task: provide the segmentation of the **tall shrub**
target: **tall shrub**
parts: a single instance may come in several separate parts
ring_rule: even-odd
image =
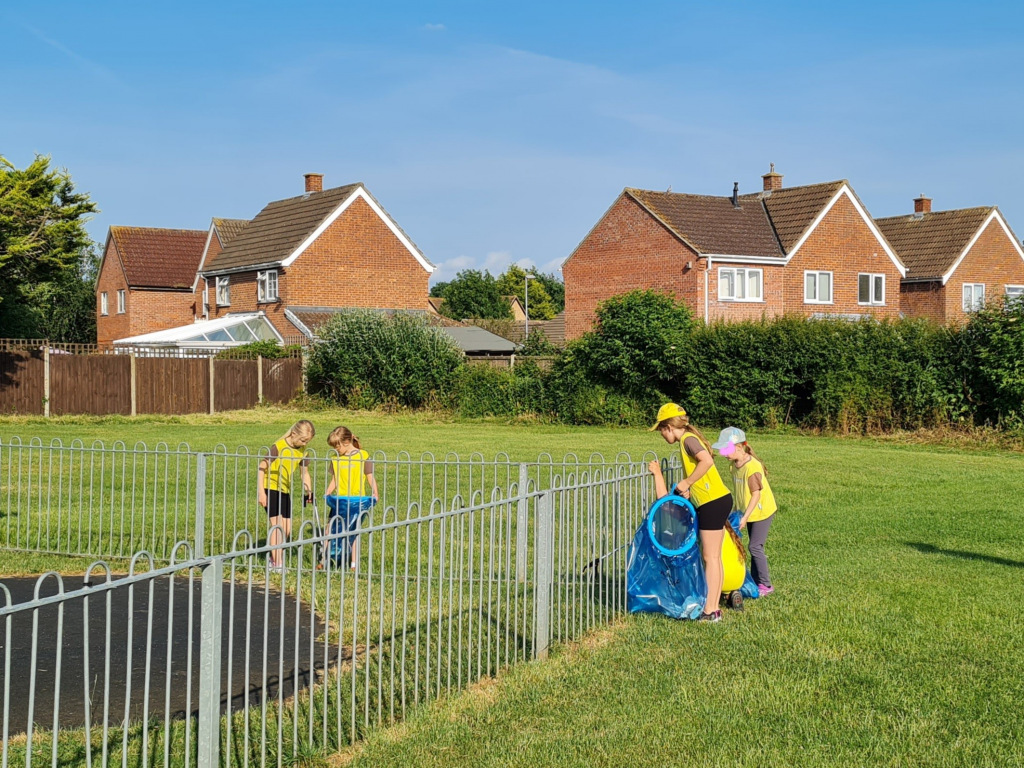
[[[449,396],[456,372],[464,363],[464,355],[452,338],[423,319],[399,312],[391,316],[366,310],[336,314],[320,331],[319,340],[310,351],[306,375],[312,392],[324,395],[343,406],[361,408],[391,403],[407,407],[418,407],[443,401]]]
[[[975,423],[1002,424],[1019,428],[1024,426],[1024,300],[1002,298],[973,314],[966,325],[950,332],[950,340],[954,347],[953,360],[959,392],[973,407]]]

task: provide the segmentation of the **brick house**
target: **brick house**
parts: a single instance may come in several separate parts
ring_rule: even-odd
[[[205,231],[114,226],[109,230],[100,264],[96,290],[97,342],[106,345],[117,339],[148,333],[192,322],[194,316],[193,284],[207,238]]]
[[[215,223],[207,234],[209,242],[195,290],[206,298],[206,317],[213,320],[229,313],[263,311],[286,340],[296,338],[303,330],[298,314],[308,309],[322,310],[353,308],[425,311],[429,274],[436,269],[360,183],[324,190],[321,174],[306,174],[305,194],[270,203],[248,224],[232,223],[223,243]]]
[[[901,308],[905,316],[926,317],[942,323],[963,321],[973,308],[1000,295],[1024,296],[1024,249],[998,209],[992,206],[932,212],[930,199],[922,195],[914,200],[914,214],[877,219],[877,224],[907,266],[907,274],[901,282]]]
[[[896,317],[900,312],[899,287],[906,268],[846,180],[785,189],[774,167],[764,176],[762,193],[740,195],[735,184],[732,196],[710,196],[626,188],[562,265],[565,288],[565,334],[572,340],[591,328],[597,306],[609,297],[639,288],[670,292],[706,321],[750,319],[791,313],[807,316]]]

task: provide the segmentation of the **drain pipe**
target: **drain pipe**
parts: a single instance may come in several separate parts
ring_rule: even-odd
[[[709,294],[709,288],[710,280],[709,276],[712,270],[712,258],[709,254],[707,257],[707,267],[705,273],[704,287],[705,291],[705,323],[709,325],[709,309],[710,305]]]

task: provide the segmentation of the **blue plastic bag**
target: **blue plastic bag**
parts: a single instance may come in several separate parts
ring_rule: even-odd
[[[703,565],[697,541],[696,513],[692,504],[682,496],[668,495],[654,502],[637,530],[627,556],[627,607],[630,612],[656,612],[680,619],[696,619],[703,610],[707,589]]]
[[[351,556],[351,549],[355,540],[355,536],[344,536],[344,534],[356,531],[364,514],[377,503],[375,498],[368,496],[328,496],[324,498],[329,511],[327,556],[337,567],[344,567]]]

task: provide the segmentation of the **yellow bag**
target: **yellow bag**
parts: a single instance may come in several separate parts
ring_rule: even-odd
[[[722,593],[728,593],[741,588],[746,578],[746,552],[738,536],[730,525],[726,524],[722,547],[723,577]]]

